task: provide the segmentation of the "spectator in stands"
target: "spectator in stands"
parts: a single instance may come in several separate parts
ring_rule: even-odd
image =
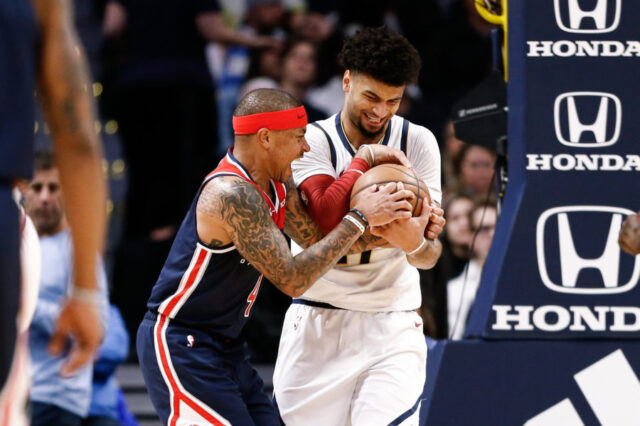
[[[469,258],[469,251],[472,235],[469,216],[474,204],[470,198],[463,195],[454,195],[446,199],[444,204],[445,216],[447,222],[447,226],[444,233],[443,254],[447,252],[448,261],[450,269],[448,272],[448,280],[460,274]]]
[[[83,421],[82,426],[115,426],[126,425],[131,426],[136,425],[135,420],[132,424],[132,415],[122,418],[124,413],[120,413],[120,400],[122,393],[115,377],[115,373],[118,366],[127,359],[129,348],[129,336],[119,310],[115,305],[110,305],[109,310],[109,318],[104,340],[99,350],[98,358],[94,364],[93,373],[93,382],[91,402],[88,417]]]
[[[442,147],[443,147],[442,164],[443,179],[445,188],[459,188],[458,174],[456,172],[454,164],[465,144],[465,143],[456,137],[454,125],[452,120],[448,120],[444,127]]]
[[[460,150],[458,156],[454,159],[453,166],[457,182],[452,186],[447,188],[449,193],[454,193],[463,194],[473,198],[486,196],[493,187],[495,180],[495,154],[488,149],[479,145],[475,145],[465,144]]]
[[[497,211],[494,203],[483,200],[475,203],[469,215],[469,221],[474,238],[471,244],[471,258],[461,274],[447,283],[449,335],[451,339],[461,339],[464,333],[469,312],[480,283],[482,269],[488,255],[494,233],[497,217]]]
[[[455,195],[444,198],[443,207],[447,224],[444,231],[440,236],[443,248],[441,257],[435,267],[429,270],[420,270],[422,298],[421,314],[424,320],[425,332],[430,337],[440,339],[448,337],[447,300],[447,283],[462,272],[469,259],[469,247],[471,240],[471,232],[469,222],[469,215],[474,203],[470,198],[462,195]]]
[[[280,88],[288,92],[301,102],[305,107],[310,122],[320,120],[328,117],[325,113],[309,104],[307,100],[308,91],[315,81],[317,68],[317,48],[315,44],[309,40],[299,39],[288,43],[282,53],[282,68],[280,84]]]
[[[60,373],[66,354],[55,356],[49,354],[47,347],[61,309],[62,302],[71,289],[72,256],[73,252],[70,230],[65,214],[64,199],[61,191],[58,171],[54,164],[52,153],[43,152],[36,155],[34,167],[34,175],[25,192],[25,209],[35,224],[40,240],[42,260],[42,271],[37,304],[30,328],[29,344],[31,355],[32,372],[31,405],[32,425],[79,425],[88,412],[91,395],[92,364],[85,364],[73,376],[63,377]],[[100,263],[97,274],[100,290],[100,298],[94,301],[100,305],[103,326],[106,326],[108,301],[104,269]]]

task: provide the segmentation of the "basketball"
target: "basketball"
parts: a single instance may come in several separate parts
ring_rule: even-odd
[[[375,184],[382,185],[393,182],[402,182],[405,189],[412,191],[417,196],[409,201],[412,205],[412,216],[419,216],[421,212],[424,198],[431,202],[431,198],[426,185],[418,176],[416,171],[400,165],[394,164],[383,164],[372,168],[361,176],[355,183],[352,189],[350,207],[355,205],[358,195],[362,190]]]

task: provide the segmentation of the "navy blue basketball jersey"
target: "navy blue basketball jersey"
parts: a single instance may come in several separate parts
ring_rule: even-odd
[[[30,1],[20,0],[1,0],[0,5],[0,179],[12,180],[14,178],[30,178],[32,173],[35,108],[36,51],[38,32]]]
[[[237,338],[250,315],[252,307],[257,297],[262,280],[262,275],[242,257],[233,244],[218,248],[212,247],[198,238],[196,226],[196,207],[199,196],[204,186],[212,179],[222,176],[237,176],[244,179],[258,188],[262,194],[271,213],[273,220],[280,229],[284,228],[286,189],[281,182],[271,180],[274,200],[264,193],[253,180],[245,167],[235,159],[231,150],[214,171],[205,178],[177,234],[167,259],[147,305],[151,312],[158,313],[184,325],[204,329],[226,338]]]

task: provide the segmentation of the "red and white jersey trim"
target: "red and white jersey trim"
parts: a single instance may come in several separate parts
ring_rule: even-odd
[[[193,424],[208,424],[226,426],[232,424],[218,413],[191,394],[182,386],[173,366],[166,339],[166,330],[170,321],[176,314],[195,289],[201,280],[211,256],[211,252],[198,244],[190,265],[184,275],[179,287],[174,295],[168,298],[160,307],[154,331],[155,351],[157,360],[165,382],[169,390],[171,411],[168,421],[169,426]]]
[[[195,290],[201,281],[209,262],[213,251],[205,247],[198,243],[195,251],[189,266],[184,274],[176,291],[173,295],[167,298],[160,306],[158,310],[158,314],[174,318],[184,304]],[[227,251],[231,250],[235,247],[230,247],[224,250]]]

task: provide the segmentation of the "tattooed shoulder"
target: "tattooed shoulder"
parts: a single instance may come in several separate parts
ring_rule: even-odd
[[[197,213],[220,219],[230,225],[239,221],[246,220],[250,220],[255,217],[258,212],[267,208],[267,206],[260,192],[250,183],[238,177],[232,176],[222,176],[214,179],[207,183],[202,190],[197,203]]]

